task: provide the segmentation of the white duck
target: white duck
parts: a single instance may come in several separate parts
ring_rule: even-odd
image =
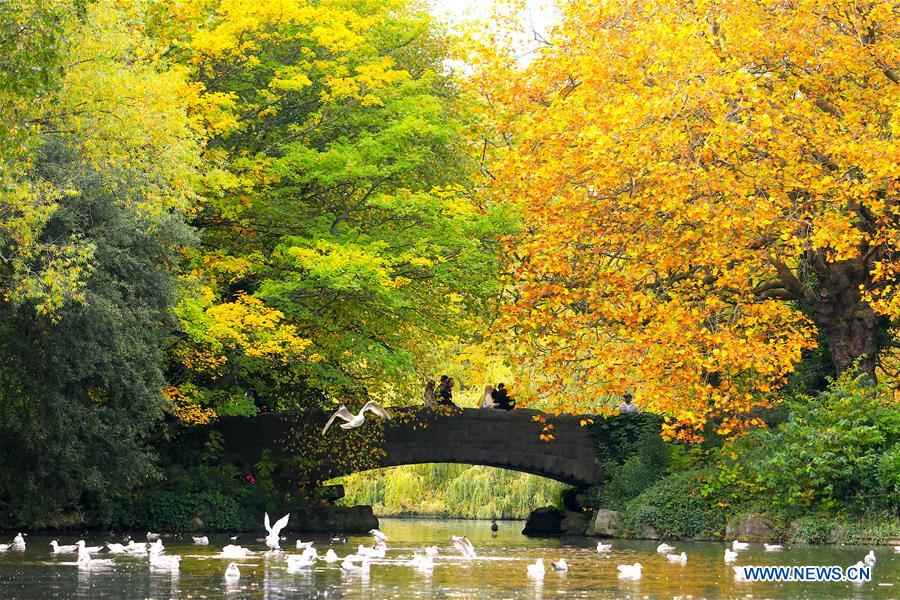
[[[433,569],[434,565],[434,561],[430,556],[426,556],[418,554],[414,554],[413,558],[409,562],[408,564],[420,570],[429,570]]]
[[[686,564],[687,562],[687,556],[686,552],[682,552],[680,555],[674,554],[667,554],[665,555],[668,561],[673,563]]]
[[[724,558],[725,562],[731,562],[735,561],[738,557],[738,552],[726,548],[724,552]]]
[[[87,569],[102,568],[111,566],[115,563],[113,559],[93,559],[88,552],[79,552],[77,564],[80,569]]]
[[[162,554],[165,550],[165,547],[163,545],[162,540],[158,538],[154,543],[148,545],[148,549],[151,556]]]
[[[79,553],[84,552],[91,554],[95,554],[101,552],[103,546],[86,546],[85,540],[78,540],[76,543]]]
[[[312,548],[313,546],[313,542],[304,542],[298,539],[296,542],[296,548],[300,550],[304,550],[308,548]]]
[[[369,531],[369,532],[379,543],[384,544],[388,541],[388,537],[382,532],[376,528]]]
[[[735,539],[732,543],[732,549],[736,551],[739,550],[747,550],[749,547],[749,543],[741,542]]]
[[[666,543],[662,543],[657,546],[657,553],[667,554],[675,550],[675,547]]]
[[[161,534],[148,531],[146,535],[146,538],[148,542],[152,542],[157,540],[161,538]]]
[[[361,556],[372,558],[385,558],[386,546],[381,545],[377,545],[371,548],[359,545],[357,550],[357,554]]]
[[[107,543],[106,545],[109,552],[113,554],[122,554],[126,552],[126,548],[123,544],[117,543]]]
[[[744,570],[742,567],[734,566],[732,568],[734,575],[734,580],[737,582],[745,582],[746,580],[744,574]]]
[[[60,546],[56,540],[52,540],[49,545],[52,547],[52,551],[54,554],[73,553],[78,551],[79,547],[77,544]]]
[[[272,550],[276,550],[280,549],[280,539],[279,535],[282,529],[287,525],[290,516],[290,512],[273,524],[275,525],[270,525],[270,520],[268,514],[265,512],[264,525],[268,533],[268,534],[265,540],[266,545]]]
[[[560,558],[557,562],[551,562],[551,569],[558,571],[568,571],[568,566],[567,562],[564,558]]]
[[[779,544],[772,544],[764,543],[764,548],[766,552],[779,552],[784,550],[784,546]]]
[[[369,572],[370,568],[369,560],[365,557],[361,557],[356,555],[347,555],[341,563],[341,568],[345,571],[365,574]],[[356,561],[360,561],[360,565],[356,566]]]
[[[238,567],[236,563],[231,562],[228,566],[225,572],[225,577],[226,581],[231,582],[236,582],[240,577],[240,572]]]
[[[24,551],[26,547],[25,538],[24,540],[24,536],[20,531],[15,537],[12,544],[12,549],[19,551]]]
[[[624,579],[640,579],[642,574],[642,565],[639,563],[635,563],[630,565],[618,565],[618,577]]]
[[[306,551],[299,555],[289,555],[287,558],[287,566],[289,570],[299,570],[314,565],[317,557],[314,550],[312,554]]]
[[[125,553],[132,556],[143,556],[147,555],[148,551],[148,543],[139,543],[131,542],[126,546],[124,548]]]
[[[863,560],[867,566],[874,566],[876,563],[876,558],[873,550],[870,550],[864,558]]]
[[[222,550],[218,556],[220,558],[245,558],[249,554],[249,550],[238,545],[225,545]]]
[[[545,573],[545,569],[542,558],[538,558],[535,563],[527,566],[527,576],[534,578],[543,578]]]
[[[154,568],[175,571],[179,569],[181,558],[180,556],[168,556],[156,553],[151,555],[149,561],[150,566]]]
[[[352,414],[345,405],[341,405],[339,408],[330,418],[323,429],[322,433],[323,437],[336,418],[342,419],[346,422],[339,425],[342,429],[347,430],[359,427],[364,423],[364,414],[367,410],[384,419],[390,419],[391,417],[387,411],[374,401],[370,401],[365,404],[357,415]]]
[[[434,557],[438,556],[439,552],[439,550],[437,546],[430,546],[425,549],[425,554],[430,557]]]
[[[193,543],[197,545],[207,545],[209,544],[209,540],[207,536],[192,536]]]
[[[339,558],[336,554],[333,549],[329,549],[326,553],[323,560],[329,563],[338,562]]]
[[[462,553],[465,558],[477,558],[474,547],[466,536],[451,536],[451,540],[454,546]]]
[[[603,553],[611,551],[612,547],[612,544],[603,544],[602,542],[598,542],[597,547],[597,552],[599,553]]]
[[[0,552],[5,552],[9,550],[11,546],[11,544],[0,544]]]
[[[892,547],[895,554],[900,554],[900,545],[897,545]]]

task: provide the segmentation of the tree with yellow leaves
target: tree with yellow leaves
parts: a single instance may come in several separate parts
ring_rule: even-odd
[[[874,373],[881,350],[890,345],[889,324],[898,317],[900,210],[897,193],[898,22],[894,4],[883,1],[824,1],[589,0],[561,2],[561,23],[524,60],[513,45],[497,48],[496,39],[510,39],[517,6],[508,7],[472,60],[479,67],[471,83],[484,98],[491,133],[486,137],[493,194],[522,208],[526,233],[509,241],[513,286],[504,323],[515,330],[520,360],[547,375],[542,390],[561,406],[591,407],[600,395],[636,388],[645,407],[670,414],[692,432],[714,416],[725,434],[748,424],[750,408],[764,404],[819,336],[825,343],[836,373],[852,367]]]
[[[302,407],[333,399],[419,395],[417,370],[436,344],[463,331],[474,316],[484,313],[497,289],[497,238],[510,229],[503,211],[481,205],[466,177],[465,111],[458,90],[443,69],[448,47],[442,31],[423,5],[407,0],[374,3],[331,0],[316,2],[193,0],[181,3],[157,2],[152,25],[160,47],[187,69],[195,88],[194,113],[209,129],[208,159],[221,169],[192,222],[204,237],[202,246],[188,255],[192,267],[185,278],[186,295],[179,309],[183,331],[174,348],[173,383],[199,402],[227,413],[254,412],[244,392],[252,387],[269,406]]]

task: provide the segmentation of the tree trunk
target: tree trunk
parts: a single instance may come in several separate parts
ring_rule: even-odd
[[[882,318],[878,315],[865,303],[860,303],[854,306],[840,306],[826,318],[819,317],[820,311],[816,311],[820,325],[828,339],[830,355],[838,376],[859,358],[858,371],[874,374],[877,355],[879,351],[878,334]]]
[[[826,274],[819,277],[820,287],[811,306],[816,323],[827,336],[831,358],[838,376],[859,358],[858,371],[874,374],[879,346],[879,330],[886,317],[877,313],[861,297],[860,288],[869,277],[869,270],[864,262],[855,260],[829,264]]]

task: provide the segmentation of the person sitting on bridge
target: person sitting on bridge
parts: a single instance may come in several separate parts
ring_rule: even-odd
[[[496,408],[496,404],[492,394],[494,390],[492,385],[488,384],[485,389],[485,393],[482,400],[480,407],[483,408]]]
[[[515,402],[509,395],[504,383],[497,383],[496,389],[493,393],[493,396],[496,408],[508,411],[512,410],[515,406]]]
[[[623,397],[624,401],[618,408],[620,414],[624,414],[637,413],[639,412],[638,406],[632,403],[632,395],[626,392]]]
[[[453,379],[446,375],[442,375],[439,389],[440,405],[451,406],[456,407],[452,400],[452,395]]]
[[[435,399],[436,395],[435,388],[436,383],[432,380],[429,380],[426,384],[424,394],[424,406],[430,407],[435,405]]]

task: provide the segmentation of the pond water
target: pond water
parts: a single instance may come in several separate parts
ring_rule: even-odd
[[[116,557],[110,568],[89,570],[77,568],[74,555],[51,555],[48,536],[29,535],[25,552],[0,552],[0,599],[88,598],[363,598],[377,600],[392,598],[427,598],[470,599],[497,598],[634,598],[721,598],[900,599],[900,556],[886,547],[875,548],[877,560],[869,583],[752,583],[735,581],[731,568],[723,562],[723,543],[679,542],[673,544],[688,555],[687,565],[673,564],[656,552],[656,542],[612,540],[613,551],[598,555],[594,538],[528,538],[520,534],[523,522],[500,522],[500,531],[493,536],[488,522],[429,519],[381,519],[381,528],[389,538],[385,559],[373,559],[368,575],[343,572],[339,563],[328,564],[321,560],[313,567],[289,573],[284,556],[269,555],[257,535],[241,534],[236,542],[225,536],[210,536],[210,546],[199,546],[171,537],[164,537],[166,553],[183,556],[180,570],[174,574],[149,568],[148,558]],[[781,553],[765,553],[761,545],[753,544],[749,550],[741,552],[736,565],[852,565],[863,557],[869,548],[846,546],[789,546]],[[241,544],[255,553],[237,561],[242,575],[236,584],[226,584],[223,574],[230,560],[212,557],[226,544]],[[430,574],[404,564],[414,553],[434,544],[441,549]],[[463,559],[450,543],[450,535],[467,535],[477,549],[477,559]],[[639,581],[624,581],[617,578],[617,564],[643,563],[643,575]],[[372,537],[351,535],[347,543],[333,546],[340,557],[355,551],[358,544],[372,545]],[[548,569],[542,580],[528,578],[525,567],[542,556]],[[329,547],[329,536],[306,536],[301,539],[315,542],[321,556]],[[568,573],[551,571],[550,562],[564,557],[569,564]],[[100,535],[87,535],[88,545],[120,540]],[[294,535],[281,545],[296,554]],[[76,539],[62,538],[59,543],[72,544]]]

